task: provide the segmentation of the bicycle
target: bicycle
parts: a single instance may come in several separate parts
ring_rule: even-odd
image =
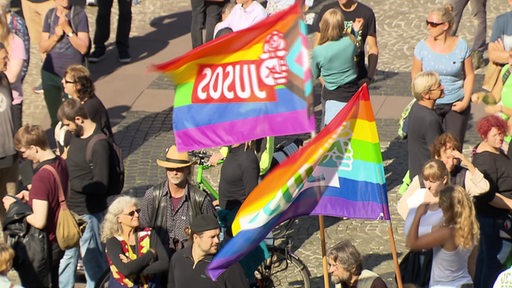
[[[294,219],[291,219],[280,226],[285,226],[284,232],[282,232],[282,236],[272,236],[265,239],[270,256],[270,257],[263,261],[261,265],[256,269],[255,274],[257,283],[259,288],[288,287],[299,287],[310,288],[310,279],[311,275],[309,270],[302,260],[295,254],[291,250],[292,244],[287,234],[294,222]]]
[[[310,274],[309,270],[302,260],[291,251],[291,241],[286,235],[295,221],[292,219],[281,225],[284,229],[280,236],[269,236],[265,240],[270,257],[263,261],[255,272],[256,279],[258,287],[262,288],[285,287],[301,287],[310,288]],[[198,161],[197,183],[202,190],[212,195],[218,200],[218,193],[203,175],[204,171],[212,167],[209,163],[210,156],[206,150],[199,151],[190,151],[189,154],[194,160]],[[222,163],[221,159],[218,164]]]
[[[200,189],[213,196],[215,200],[219,200],[219,194],[203,175],[204,175],[204,171],[208,170],[213,167],[209,162],[211,155],[205,150],[194,150],[188,152],[191,159],[198,162],[197,168],[198,167],[197,173],[196,182]],[[222,164],[224,160],[220,160],[217,164],[218,165]]]

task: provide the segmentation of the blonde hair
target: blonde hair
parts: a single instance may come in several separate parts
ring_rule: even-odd
[[[423,94],[430,92],[431,89],[440,84],[439,76],[436,72],[428,71],[424,71],[416,75],[412,82],[411,87],[412,93],[415,99],[419,101],[423,99]]]
[[[455,242],[458,246],[466,249],[470,249],[477,244],[479,236],[479,225],[476,219],[474,206],[469,196],[466,192],[465,189],[457,185],[449,185],[440,190],[439,205],[443,212],[445,224],[455,227]]]
[[[14,250],[7,244],[5,243],[0,243],[0,274],[3,275],[7,275],[7,273],[11,270],[13,261],[15,254]]]
[[[440,16],[443,22],[448,24],[449,26],[448,31],[450,31],[453,29],[454,19],[454,8],[452,4],[445,4],[445,5],[435,8],[434,9],[430,11],[430,13],[434,13]]]
[[[7,11],[4,9],[0,9],[0,42],[4,43],[6,47],[10,54],[10,47],[11,37],[13,37],[11,33],[11,31],[8,25],[7,16]]]
[[[356,42],[353,36],[345,32],[345,18],[340,10],[332,8],[328,10],[323,16],[319,24],[320,32],[320,36],[318,41],[318,45],[321,45],[329,41],[335,41],[340,39],[345,36],[349,36],[354,43]]]
[[[448,169],[447,169],[445,164],[441,160],[435,159],[431,159],[424,164],[422,171],[422,176],[425,181],[437,182],[442,181],[446,179],[447,183],[449,183],[449,179],[450,175]]]
[[[105,242],[112,237],[116,236],[121,234],[122,228],[118,220],[119,215],[121,215],[125,208],[131,205],[138,207],[138,201],[136,198],[129,196],[120,196],[110,205],[102,223],[101,228],[101,241]]]

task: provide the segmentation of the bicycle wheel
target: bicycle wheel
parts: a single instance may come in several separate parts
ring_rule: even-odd
[[[110,268],[107,268],[102,274],[95,286],[95,288],[104,288],[108,287],[108,285],[110,278]]]
[[[267,288],[282,287],[301,287],[310,288],[310,273],[306,265],[295,255],[287,251],[283,248],[277,247],[268,247],[271,256],[269,259],[265,260],[263,264],[259,267],[257,272],[260,276],[263,283],[263,287]]]

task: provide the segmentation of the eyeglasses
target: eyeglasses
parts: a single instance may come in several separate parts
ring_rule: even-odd
[[[443,24],[445,24],[445,22],[438,23],[434,22],[433,22],[426,20],[426,25],[429,26],[429,25],[434,28],[435,28]]]
[[[124,215],[131,216],[129,217],[134,217],[136,212],[138,216],[139,214],[140,216],[141,209],[139,208],[134,210],[133,210],[125,214],[122,215]]]
[[[70,81],[64,78],[63,79],[66,84],[76,84],[76,81]]]

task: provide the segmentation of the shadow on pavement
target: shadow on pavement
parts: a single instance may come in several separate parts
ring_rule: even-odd
[[[158,17],[151,20],[150,25],[154,30],[142,36],[134,36],[130,38],[130,51],[132,59],[132,63],[151,57],[164,49],[168,47],[170,41],[189,33],[190,27],[191,11],[183,11]],[[88,64],[95,81],[105,76],[109,75],[119,68],[123,66],[118,60],[117,50],[114,42],[107,44],[106,57],[100,63]],[[115,34],[115,31],[110,32]]]

